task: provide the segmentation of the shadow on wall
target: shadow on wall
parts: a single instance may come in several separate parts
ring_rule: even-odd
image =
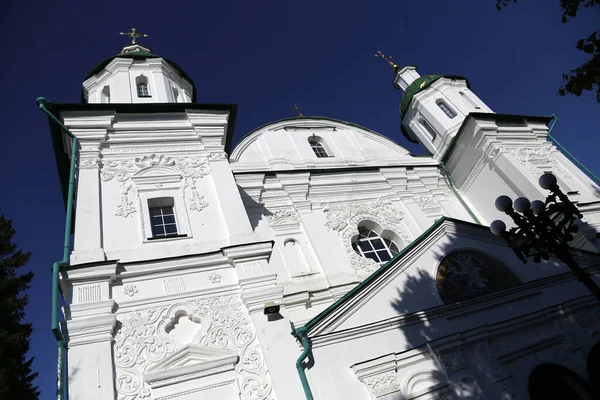
[[[274,214],[265,208],[264,204],[257,202],[240,187],[238,186],[239,192],[244,205],[247,211],[249,220],[253,231],[255,231],[258,224],[261,219]]]
[[[532,400],[547,399],[548,388],[566,399],[600,399],[600,392],[595,394],[590,384],[600,368],[600,341],[592,352],[590,344],[580,345],[575,351],[569,337],[574,331],[565,331],[562,324],[556,330],[550,329],[543,310],[555,304],[539,304],[540,314],[539,321],[513,324],[496,323],[510,318],[496,318],[498,312],[507,313],[518,319],[529,318],[519,307],[521,289],[525,289],[510,269],[523,268],[551,268],[557,264],[551,260],[543,265],[534,263],[507,265],[477,255],[451,258],[453,254],[461,252],[457,238],[450,236],[451,241],[434,255],[441,261],[435,277],[421,268],[406,278],[403,287],[397,287],[397,297],[389,302],[397,313],[406,317],[400,328],[406,340],[406,348],[416,350],[434,363],[436,369],[410,391],[404,383],[400,393],[384,398],[398,400],[418,398],[426,393],[445,399],[488,399],[519,400],[528,398]],[[406,383],[406,371],[420,368],[413,362],[403,367],[403,352],[396,355],[398,378]],[[555,341],[542,346],[537,342],[545,341],[551,330]],[[529,372],[538,364],[549,366],[537,370],[536,380]],[[424,304],[440,304],[424,310],[418,308]],[[510,276],[500,277],[505,267]],[[575,329],[584,334],[586,328],[577,326]],[[550,323],[554,328],[560,323],[553,319]],[[588,292],[582,291],[585,299]],[[515,359],[509,359],[511,353]]]

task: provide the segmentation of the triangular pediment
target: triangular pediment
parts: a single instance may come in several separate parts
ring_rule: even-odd
[[[235,349],[221,349],[211,348],[194,344],[188,344],[160,362],[148,368],[145,372],[145,379],[151,386],[159,382],[167,380],[174,382],[184,379],[188,379],[233,370],[239,359]]]
[[[422,235],[401,251],[399,255],[368,277],[360,284],[323,312],[305,324],[311,338],[336,332],[360,329],[374,329],[392,319],[404,318],[417,318],[420,311],[444,307],[436,279],[441,260],[447,255],[454,252],[475,252],[500,262],[506,266],[513,266],[522,264],[502,239],[492,234],[488,227],[458,220],[443,217],[434,224]],[[518,276],[518,272],[514,268],[510,270]]]

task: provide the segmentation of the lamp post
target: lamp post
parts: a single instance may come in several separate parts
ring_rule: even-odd
[[[576,276],[591,292],[600,302],[600,288],[572,257],[568,243],[572,240],[580,228],[575,224],[575,220],[583,217],[579,210],[559,188],[556,177],[549,173],[545,173],[539,178],[539,183],[542,188],[551,192],[547,197],[545,202],[538,200],[530,201],[524,197],[519,197],[513,202],[510,197],[503,195],[498,197],[495,203],[496,208],[510,216],[516,225],[507,231],[505,222],[498,220],[493,221],[490,225],[490,230],[495,234],[504,238],[515,253],[525,264],[530,257],[538,264],[542,259],[547,260],[553,255],[568,266]]]

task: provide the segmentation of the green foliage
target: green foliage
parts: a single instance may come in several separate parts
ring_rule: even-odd
[[[30,258],[30,253],[23,253],[12,241],[15,231],[12,226],[11,220],[0,214],[0,399],[9,400],[22,400],[37,399],[39,395],[38,387],[33,386],[33,381],[38,374],[31,371],[32,358],[26,360],[26,354],[29,349],[29,339],[33,326],[29,323],[22,323],[24,316],[24,308],[28,303],[28,296],[23,292],[29,288],[34,273],[18,273],[18,269],[24,266]]]
[[[558,90],[558,94],[561,96],[568,94],[579,96],[585,91],[596,91],[596,99],[600,104],[600,30],[594,32],[586,39],[581,39],[576,43],[576,48],[592,56],[584,64],[562,75],[563,84]],[[560,5],[563,11],[561,19],[564,24],[576,16],[581,6],[588,8],[600,3],[600,0],[560,0]],[[497,0],[496,8],[500,10],[512,2],[516,3],[518,0]]]

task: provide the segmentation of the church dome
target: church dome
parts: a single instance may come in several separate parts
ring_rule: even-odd
[[[152,59],[162,59],[167,63],[185,80],[191,85],[192,89],[191,98],[191,102],[196,102],[196,88],[194,82],[186,72],[176,63],[170,60],[155,54],[152,51],[149,47],[142,46],[138,44],[125,46],[119,54],[106,59],[100,63],[85,77],[84,81],[85,81],[100,73],[115,59],[131,59],[137,61],[142,61]],[[86,103],[85,89],[82,89],[81,102]]]

